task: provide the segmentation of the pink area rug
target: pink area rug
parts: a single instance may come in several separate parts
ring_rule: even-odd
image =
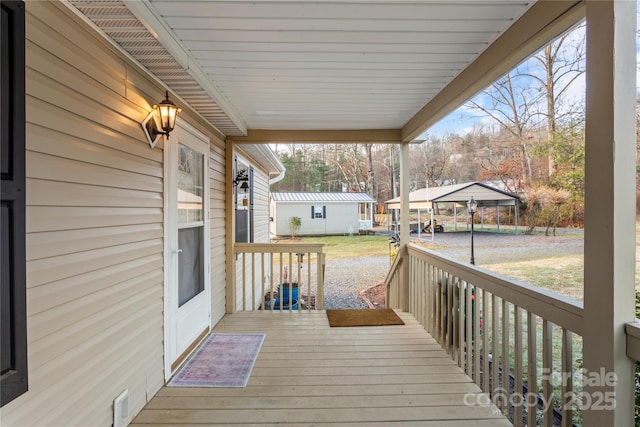
[[[186,387],[246,387],[250,375],[256,359],[266,335],[262,334],[212,334],[174,378],[170,381],[169,386]]]

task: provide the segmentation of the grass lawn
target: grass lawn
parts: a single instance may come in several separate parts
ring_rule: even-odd
[[[505,263],[499,263],[487,265],[483,267],[500,274],[517,279],[536,286],[553,291],[565,296],[581,301],[583,300],[583,287],[584,259],[583,255],[566,255],[566,256]]]
[[[325,243],[324,249],[327,259],[368,256],[379,256],[384,255],[389,256],[389,251],[388,236],[382,235],[354,235],[352,236],[337,236],[315,237],[304,237],[300,238],[301,241],[309,243]]]

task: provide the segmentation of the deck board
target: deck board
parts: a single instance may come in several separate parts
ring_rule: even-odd
[[[276,313],[250,312],[225,316],[213,331],[219,333],[266,333],[265,340],[246,388],[201,388],[163,387],[132,422],[132,426],[194,425],[205,426],[228,425],[282,425],[338,427],[380,425],[433,427],[504,426],[511,425],[493,405],[465,406],[464,397],[466,393],[480,393],[479,389],[410,314],[398,313],[405,322],[405,326],[330,328],[324,312],[304,313]]]

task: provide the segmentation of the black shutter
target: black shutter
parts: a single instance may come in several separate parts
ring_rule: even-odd
[[[0,140],[1,149],[0,160],[1,190],[0,213],[0,232],[2,236],[0,247],[1,268],[0,295],[0,407],[5,405],[28,390],[27,360],[26,308],[25,206],[25,23],[24,3],[20,1],[1,1],[1,75]]]
[[[314,219],[314,207],[312,204],[311,209],[311,218]]]
[[[326,206],[323,206],[323,218],[327,219],[326,218]]]

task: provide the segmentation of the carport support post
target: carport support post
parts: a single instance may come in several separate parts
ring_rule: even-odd
[[[400,169],[400,221],[401,225],[400,232],[400,244],[402,249],[406,251],[406,246],[409,242],[410,231],[409,214],[410,203],[409,202],[409,142],[401,142]],[[402,274],[403,278],[400,299],[400,307],[403,311],[407,311],[409,306],[409,282],[409,262],[402,262]]]
[[[635,223],[636,109],[636,2],[624,0],[586,0],[587,27],[586,32],[587,68],[586,81],[585,183],[584,303],[584,367],[589,374],[616,374],[617,381],[600,378],[600,384],[587,385],[583,390],[594,403],[599,396],[615,398],[615,408],[589,407],[583,411],[584,427],[608,426],[631,427],[634,423],[634,363],[626,354],[625,324],[634,320],[635,250]]]

